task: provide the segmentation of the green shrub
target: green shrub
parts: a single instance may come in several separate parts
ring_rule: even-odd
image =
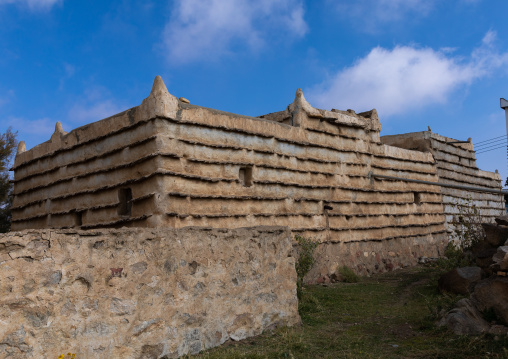
[[[355,283],[359,282],[360,278],[357,274],[353,272],[353,270],[346,266],[343,266],[338,270],[343,282],[350,283]]]
[[[442,318],[445,313],[451,310],[460,299],[464,298],[464,296],[459,294],[455,294],[446,292],[445,293],[441,293],[437,292],[431,295],[423,296],[429,313],[426,319],[432,322]]]
[[[319,243],[311,239],[299,235],[295,235],[295,239],[297,243],[297,249],[298,257],[296,262],[297,282],[297,294],[299,299],[301,299],[303,292],[303,280],[305,276],[312,268],[315,262],[314,256],[314,252],[317,247]]]
[[[464,250],[469,250],[477,243],[485,239],[485,232],[481,224],[482,222],[482,217],[479,209],[473,201],[470,196],[460,204],[457,200],[451,207],[455,208],[457,213],[454,215],[451,223],[453,227],[453,235],[457,248]]]
[[[443,258],[440,258],[432,265],[438,268],[448,271],[457,268],[469,266],[473,264],[474,260],[473,256],[469,252],[465,252],[460,246],[451,241],[450,241],[445,249],[444,256]]]

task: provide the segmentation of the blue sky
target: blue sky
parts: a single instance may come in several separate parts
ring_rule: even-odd
[[[311,104],[318,108],[362,111],[378,109],[384,135],[427,130],[427,125],[441,135],[478,142],[506,134],[504,111],[499,108],[499,97],[508,97],[508,0],[190,0],[158,1],[0,0],[0,132],[11,126],[29,148],[49,139],[58,120],[66,131],[103,118],[137,105],[149,94],[154,76],[161,75],[172,95],[186,97],[194,104],[247,115],[256,116],[284,109],[293,100],[296,89],[300,87]],[[508,177],[508,168],[505,148],[477,155],[479,168],[492,171],[498,168],[504,178]]]

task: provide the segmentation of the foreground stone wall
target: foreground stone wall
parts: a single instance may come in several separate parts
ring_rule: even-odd
[[[448,238],[446,234],[421,236],[403,237],[380,241],[361,241],[341,243],[337,242],[324,242],[319,245],[315,253],[316,263],[305,279],[309,283],[317,283],[333,281],[339,279],[338,269],[343,266],[347,266],[359,274],[368,276],[374,273],[381,273],[411,266],[424,262],[429,258],[437,258],[443,255]]]
[[[237,229],[132,229],[80,231],[70,230],[30,230],[0,235],[0,358],[55,358],[62,353],[73,352],[80,358],[146,358],[175,357],[219,345],[230,339],[237,340],[259,334],[264,330],[279,325],[293,325],[299,323],[296,293],[296,274],[291,249],[292,244],[289,230],[280,226]]]
[[[450,184],[498,190],[502,189],[500,174],[481,170],[477,168],[474,147],[472,141],[465,143],[456,143],[457,140],[439,135],[430,131],[420,132],[381,137],[382,142],[394,146],[431,153],[435,159],[439,182]],[[479,210],[484,222],[494,222],[495,218],[505,213],[505,203],[503,194],[499,194],[441,187],[447,229],[451,232],[453,216],[458,213],[457,205],[468,203],[475,204]]]

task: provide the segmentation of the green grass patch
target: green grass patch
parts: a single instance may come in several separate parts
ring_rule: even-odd
[[[335,283],[326,287],[318,285],[306,286],[299,308],[303,323],[301,327],[287,328],[280,328],[240,342],[228,342],[224,346],[201,353],[196,358],[345,358],[508,358],[508,339],[486,335],[475,337],[456,336],[445,328],[438,328],[435,323],[440,311],[447,310],[457,298],[441,295],[437,290],[437,279],[442,270],[438,268],[416,267],[364,278],[359,283]]]
[[[343,266],[338,270],[343,282],[350,283],[356,283],[360,281],[360,278],[353,270],[346,266]]]

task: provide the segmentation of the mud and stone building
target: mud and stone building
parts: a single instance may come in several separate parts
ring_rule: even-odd
[[[451,187],[441,186],[441,190],[447,229],[452,230],[453,217],[459,214],[459,206],[465,205],[469,207],[474,205],[479,212],[484,222],[494,222],[494,219],[505,211],[505,200],[499,192],[501,180],[500,174],[481,170],[477,168],[474,148],[471,137],[466,141],[461,141],[434,133],[430,131],[426,131],[381,137],[382,142],[389,145],[412,150],[431,153],[434,158],[440,183],[451,185]],[[473,190],[469,188],[480,188],[484,191]]]
[[[455,190],[444,190],[437,184],[440,180],[474,183],[477,187],[501,188],[499,175],[476,169],[472,145],[448,145],[446,138],[425,132],[419,146],[407,145],[391,136],[380,138],[381,127],[376,110],[357,114],[353,111],[323,110],[312,107],[298,89],[294,102],[282,111],[258,117],[249,117],[197,106],[170,94],[160,77],[156,77],[150,95],[138,106],[103,120],[66,132],[58,122],[50,140],[27,151],[21,143],[14,164],[14,196],[12,229],[53,228],[149,227],[153,228],[199,226],[221,228],[233,228],[266,225],[288,226],[293,232],[318,239],[322,243],[320,259],[315,275],[332,273],[338,265],[348,264],[361,273],[388,269],[414,263],[420,256],[437,256],[446,238],[446,215],[450,215],[448,204],[454,196],[462,198]],[[475,199],[485,204],[491,217],[501,212],[502,195],[478,193]],[[403,180],[384,179],[370,174],[395,177]]]
[[[415,264],[419,257],[439,256],[449,236],[446,227],[453,212],[454,201],[472,198],[487,220],[503,211],[500,175],[477,170],[472,143],[460,143],[430,132],[380,138],[381,125],[375,110],[357,114],[352,111],[327,111],[313,108],[298,89],[294,102],[283,111],[252,118],[197,106],[169,94],[160,76],[156,78],[150,95],[137,107],[66,133],[59,122],[50,140],[27,151],[21,142],[14,163],[14,192],[12,232],[0,236],[0,357],[21,358],[48,357],[71,350],[82,358],[174,358],[258,334],[279,325],[290,326],[299,323],[293,235],[298,234],[319,240],[315,267],[306,278],[310,281],[332,280],[338,266],[346,265],[362,275]]]

